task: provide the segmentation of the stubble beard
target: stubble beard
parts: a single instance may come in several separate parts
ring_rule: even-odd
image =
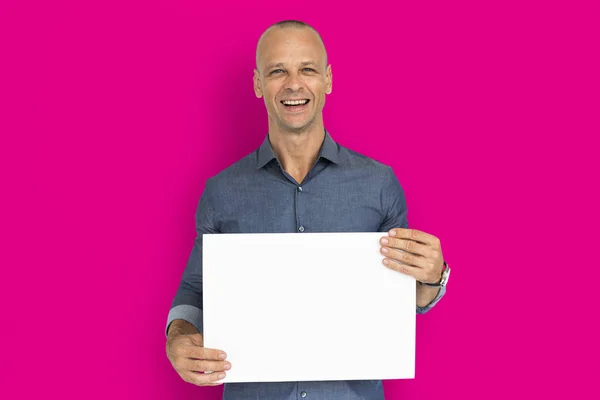
[[[306,123],[299,127],[295,127],[288,124],[281,118],[277,118],[277,125],[280,130],[287,133],[298,135],[302,134],[309,131],[313,127],[315,123],[316,118],[316,114],[312,115]]]

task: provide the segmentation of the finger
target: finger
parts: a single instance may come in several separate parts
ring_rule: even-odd
[[[404,239],[389,237],[383,237],[380,241],[381,244],[389,248],[394,248],[418,255],[426,257],[430,255],[431,251],[429,247],[418,242],[412,240]]]
[[[177,367],[182,370],[194,371],[199,372],[220,372],[225,371],[231,369],[231,363],[228,362],[218,361],[196,360],[190,359],[186,359],[179,363],[178,363]]]
[[[180,374],[180,375],[186,382],[201,386],[212,386],[217,384],[221,384],[224,382],[217,382],[222,379],[225,378],[226,374],[225,372],[201,373],[191,371],[187,371]]]
[[[204,384],[201,386],[214,386],[223,385],[224,383],[224,382],[217,380],[219,381]],[[202,374],[202,372],[197,372],[193,371],[193,373],[198,374]],[[213,372],[206,372],[203,374],[208,374]]]
[[[439,246],[440,241],[437,237],[421,231],[413,229],[399,228],[392,228],[388,233],[390,237],[392,237],[411,240],[419,242],[423,244],[429,245],[434,247]]]
[[[388,268],[401,273],[412,276],[417,280],[422,280],[424,275],[423,273],[423,269],[401,263],[389,258],[385,258],[382,262]]]
[[[211,349],[202,347],[194,346],[186,346],[181,348],[181,355],[187,358],[205,360],[209,360],[220,361],[225,360],[227,356],[226,353],[221,350],[215,349]]]
[[[382,247],[380,251],[385,256],[396,261],[413,267],[420,268],[425,268],[429,266],[429,261],[424,257],[405,252],[400,250],[384,247]]]

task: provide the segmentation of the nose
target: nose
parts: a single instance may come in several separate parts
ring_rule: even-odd
[[[285,83],[285,88],[295,92],[301,89],[304,85],[301,77],[300,74],[292,72],[288,76],[288,78]]]

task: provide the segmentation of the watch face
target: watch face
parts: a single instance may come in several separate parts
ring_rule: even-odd
[[[450,273],[450,268],[448,267],[443,271],[441,283],[444,287],[446,285],[449,279]]]

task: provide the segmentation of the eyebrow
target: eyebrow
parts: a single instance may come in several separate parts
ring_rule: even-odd
[[[273,68],[280,68],[285,66],[285,64],[281,62],[280,63],[276,63],[268,64],[265,70],[270,70]],[[303,61],[305,62],[301,62],[300,65],[302,67],[310,65],[316,65],[318,64],[314,61]]]
[[[275,64],[270,64],[266,66],[265,70],[269,70],[276,67],[279,68],[284,66],[284,63],[277,63]]]

